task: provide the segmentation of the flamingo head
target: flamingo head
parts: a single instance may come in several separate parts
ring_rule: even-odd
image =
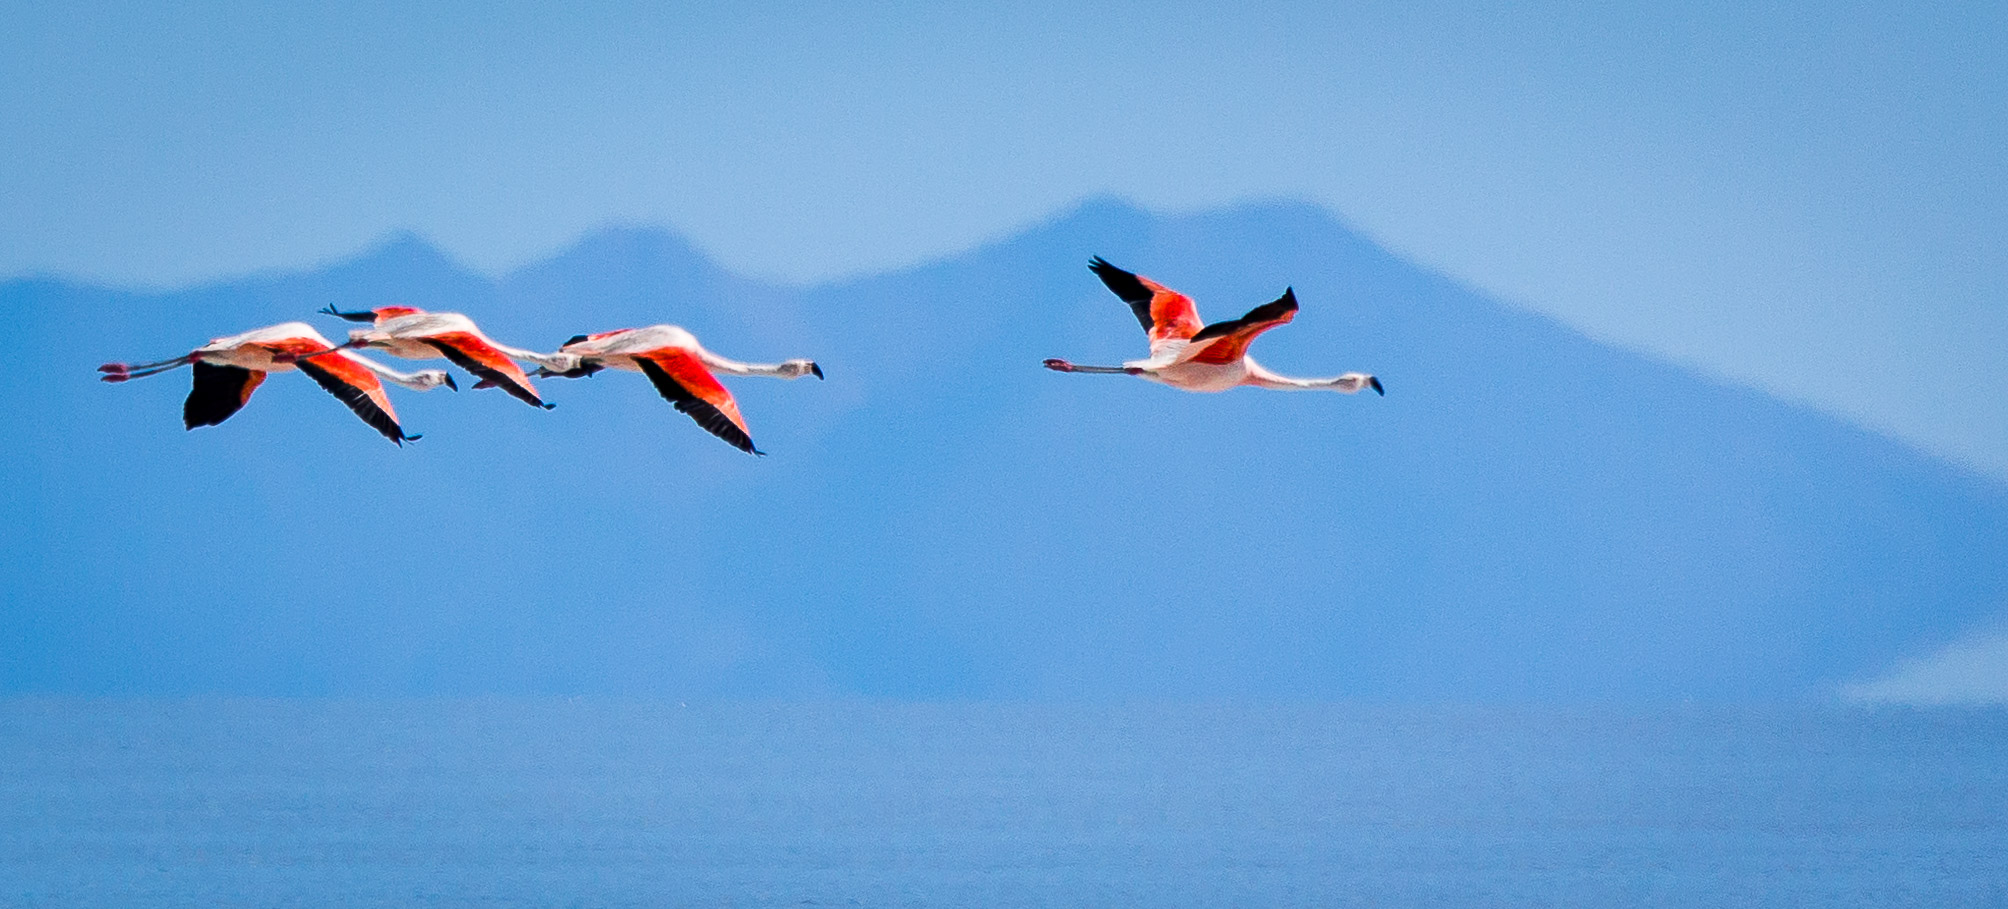
[[[1371,388],[1377,395],[1384,395],[1385,391],[1379,379],[1373,375],[1361,373],[1348,373],[1329,381],[1328,388],[1350,394]]]
[[[443,385],[454,391],[458,390],[457,384],[450,374],[442,370],[422,370],[413,374],[413,382],[424,390],[429,390]]]
[[[779,371],[783,377],[791,379],[797,378],[807,375],[813,375],[819,379],[825,378],[819,365],[813,361],[805,359],[791,359],[780,364]]]

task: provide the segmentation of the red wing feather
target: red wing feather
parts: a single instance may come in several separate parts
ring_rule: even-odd
[[[304,357],[311,354],[321,354],[333,349],[332,345],[319,341],[301,337],[289,337],[254,343],[255,345],[275,354],[284,354],[296,357]]]
[[[634,360],[655,386],[660,394],[680,411],[689,415],[706,430],[744,451],[754,454],[764,454],[755,448],[735,401],[729,392],[694,355],[682,349],[669,348],[632,356]]]
[[[503,389],[513,396],[535,406],[545,407],[527,376],[515,362],[478,336],[465,332],[447,332],[424,337],[424,340],[440,351],[443,356],[466,371]]]
[[[389,399],[377,377],[365,367],[350,358],[346,351],[334,354],[296,361],[298,368],[341,401],[373,428],[390,440],[400,445],[406,440],[417,437],[403,434]]]
[[[1291,321],[1299,308],[1292,289],[1286,289],[1285,294],[1277,300],[1255,308],[1241,318],[1207,326],[1192,337],[1188,361],[1213,364],[1231,363],[1242,358],[1251,342],[1263,332]]]
[[[1191,338],[1203,328],[1191,299],[1156,282],[1124,270],[1096,256],[1091,262],[1090,268],[1112,292],[1129,304],[1153,343],[1166,340],[1181,340]]]

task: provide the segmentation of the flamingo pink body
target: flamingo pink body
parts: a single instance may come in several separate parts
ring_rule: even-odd
[[[355,321],[373,322],[373,328],[352,331],[346,346],[376,349],[400,358],[421,360],[444,358],[479,378],[476,388],[498,387],[522,401],[548,409],[553,406],[544,402],[516,360],[521,360],[561,371],[578,366],[575,358],[544,354],[499,344],[484,334],[470,318],[458,313],[429,312],[408,306],[389,306],[361,312],[341,312],[330,306],[320,312]]]
[[[1263,332],[1291,321],[1299,308],[1292,289],[1287,289],[1281,298],[1256,308],[1238,319],[1203,326],[1190,298],[1147,278],[1122,270],[1097,257],[1089,266],[1108,288],[1130,305],[1150,338],[1150,357],[1124,363],[1118,367],[1079,366],[1062,359],[1047,359],[1043,365],[1056,371],[1132,375],[1183,390],[1195,392],[1218,392],[1242,386],[1287,390],[1328,390],[1351,394],[1366,388],[1385,394],[1377,377],[1355,372],[1329,378],[1299,379],[1270,372],[1246,354],[1250,343]]]
[[[823,378],[822,369],[811,360],[795,359],[776,364],[751,364],[727,359],[704,349],[690,332],[672,324],[575,336],[560,348],[559,354],[577,358],[578,367],[571,370],[540,369],[539,375],[582,376],[606,368],[645,373],[659,394],[709,432],[748,453],[759,454],[735,400],[714,373],[742,376],[769,376],[792,379],[807,375]]]
[[[154,375],[187,365],[194,367],[195,381],[183,408],[185,428],[220,424],[241,409],[270,373],[299,370],[306,373],[380,433],[397,444],[419,437],[404,434],[379,377],[419,390],[452,384],[447,374],[435,370],[403,374],[347,351],[333,349],[334,345],[305,323],[289,322],[213,340],[185,356],[138,366],[114,363],[99,367],[104,382],[119,382]]]

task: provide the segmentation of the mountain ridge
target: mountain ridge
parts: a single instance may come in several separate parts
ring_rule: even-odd
[[[36,362],[0,381],[30,419],[8,461],[8,547],[0,690],[334,693],[653,692],[921,697],[1749,698],[1818,696],[1984,623],[2008,604],[2008,494],[1999,483],[1809,408],[1613,346],[1404,262],[1310,205],[1259,205],[1170,217],[1101,199],[996,243],[898,272],[801,288],[734,277],[666,229],[605,230],[506,276],[484,279],[403,241],[349,265],[153,295],[10,281],[0,298],[22,311]],[[486,392],[396,398],[423,445],[402,454],[357,429],[317,390],[276,377],[231,424],[186,435],[174,424],[175,381],[106,389],[83,374],[100,359],[162,355],[197,333],[302,318],[329,302],[349,309],[400,302],[467,311],[508,342],[546,347],[576,332],[673,320],[735,358],[816,357],[828,383],[731,382],[768,459],[747,459],[704,435],[630,375],[541,383],[560,410],[542,415]],[[1095,253],[1187,292],[1217,321],[1294,284],[1305,310],[1256,346],[1264,363],[1289,374],[1373,370],[1389,384],[1387,399],[1252,392],[1186,396],[1121,377],[1060,376],[1037,368],[1044,356],[1110,363],[1141,354],[1133,319],[1083,267]],[[58,338],[94,316],[105,348],[80,364]],[[187,557],[238,525],[260,529],[210,561]],[[208,515],[224,515],[109,532],[116,515]]]
[[[89,293],[141,297],[168,297],[273,285],[291,288],[300,277],[361,268],[401,259],[434,265],[443,277],[476,285],[489,284],[511,302],[525,302],[537,277],[569,261],[590,261],[589,252],[611,246],[654,246],[666,251],[670,269],[703,275],[704,283],[730,283],[780,294],[848,286],[968,259],[1031,234],[1098,217],[1134,225],[1159,216],[1119,195],[1094,195],[1006,235],[945,256],[881,273],[854,275],[800,285],[767,281],[733,272],[702,252],[685,234],[668,224],[616,221],[591,229],[540,258],[490,276],[463,264],[443,248],[414,230],[393,230],[349,254],[298,266],[277,266],[239,275],[222,276],[171,287],[130,286],[52,274],[35,273],[0,279],[0,294],[32,292]],[[2008,490],[2008,481],[1982,468],[1820,406],[1735,377],[1697,361],[1591,334],[1538,308],[1496,296],[1431,267],[1401,259],[1319,204],[1286,197],[1268,197],[1173,217],[1206,217],[1247,210],[1288,213],[1302,220],[1336,225],[1359,243],[1430,278],[1603,347],[1677,369],[1722,387],[1752,391],[1796,408],[1808,409],[1911,451],[1986,484]],[[633,324],[644,324],[648,318],[638,315]]]

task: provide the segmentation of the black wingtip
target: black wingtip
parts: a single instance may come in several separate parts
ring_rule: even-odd
[[[329,315],[355,322],[375,322],[375,313],[367,310],[363,311],[347,312],[338,310],[330,304],[317,311],[317,313]]]

